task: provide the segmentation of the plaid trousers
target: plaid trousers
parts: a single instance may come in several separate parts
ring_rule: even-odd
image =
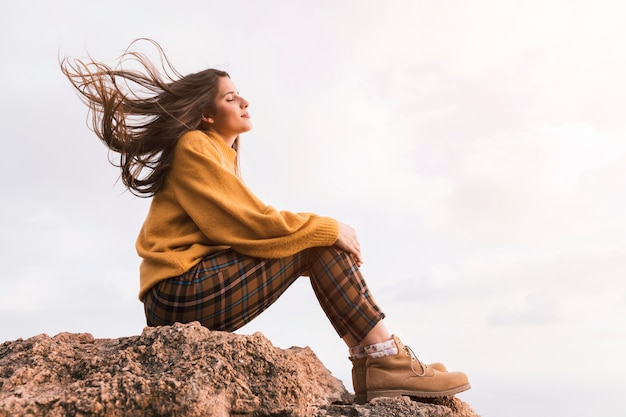
[[[148,326],[169,325],[175,322],[199,321],[203,325],[213,330],[234,331],[251,321],[277,300],[299,276],[309,276],[315,294],[322,308],[340,337],[350,334],[358,342],[385,316],[372,297],[359,269],[349,254],[333,246],[311,248],[288,257],[276,259],[262,259],[243,255],[231,249],[209,255],[184,274],[160,282],[148,291],[143,300]]]

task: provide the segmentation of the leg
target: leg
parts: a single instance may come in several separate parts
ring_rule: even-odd
[[[383,340],[388,333],[381,320],[384,316],[371,296],[358,268],[350,256],[335,247],[319,247],[310,249],[282,259],[262,259],[246,256],[230,250],[207,256],[183,275],[162,281],[149,291],[144,300],[144,304],[148,325],[167,325],[172,323],[197,321],[214,330],[234,331],[250,321],[272,304],[300,275],[309,275],[316,295],[325,312],[339,335],[345,339],[349,346],[353,346],[365,338],[368,343]]]
[[[390,340],[392,337],[383,320],[380,320],[366,335],[361,341],[358,341],[353,337],[349,334],[344,335],[342,338],[346,344],[350,348],[359,345],[364,347],[370,345]]]
[[[307,271],[308,254],[304,252],[283,259],[262,259],[246,256],[231,250],[227,250],[206,257],[183,275],[165,280],[159,283],[148,292],[143,301],[148,326],[169,325],[175,322],[187,323],[195,320],[213,330],[234,331],[251,321],[278,299],[295,280]]]
[[[383,321],[379,321],[376,326],[372,328],[360,342],[361,346],[366,346],[390,340],[392,336]]]
[[[355,401],[361,404],[367,401],[366,376],[366,363],[367,357],[363,348],[359,343],[363,341],[374,343],[380,341],[388,340],[391,336],[383,323],[384,314],[380,310],[374,301],[360,272],[352,257],[337,248],[331,247],[323,247],[312,251],[310,277],[313,288],[320,304],[338,333],[350,349],[350,358],[352,362],[352,382],[355,393]]]
[[[381,321],[385,316],[372,297],[360,271],[351,256],[336,247],[321,247],[311,249],[309,268],[310,280],[318,301],[337,332],[349,346],[354,346],[363,340],[373,329],[377,329],[373,334],[378,334],[380,330],[385,328]]]
[[[468,389],[469,385],[466,375],[460,372],[448,372],[443,364],[437,363],[427,366],[417,359],[410,348],[404,346],[398,338],[390,334],[382,320],[384,316],[373,300],[357,267],[350,256],[334,248],[320,248],[312,254],[311,269],[311,282],[321,305],[337,331],[350,348],[350,357],[353,363],[352,376],[356,403],[362,403],[379,396],[389,396],[406,395],[422,397],[438,397],[450,395]]]

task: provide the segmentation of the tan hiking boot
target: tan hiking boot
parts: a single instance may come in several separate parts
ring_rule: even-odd
[[[449,396],[470,389],[470,385],[466,374],[462,372],[442,372],[427,366],[417,359],[410,348],[403,345],[397,336],[393,336],[399,354],[380,358],[368,358],[366,364],[366,393],[367,401],[377,397],[412,396],[422,398],[428,398]]]
[[[350,358],[352,362],[352,381],[355,394],[355,402],[358,404],[364,404],[368,401],[367,397],[366,376],[366,364],[367,358],[358,358],[354,359]],[[437,362],[436,363],[428,364],[427,367],[432,368],[441,372],[448,372],[444,364]]]
[[[355,402],[358,404],[363,404],[367,402],[366,374],[366,364],[367,358],[362,358],[352,359],[351,357],[352,365],[352,380],[353,386],[355,393]]]

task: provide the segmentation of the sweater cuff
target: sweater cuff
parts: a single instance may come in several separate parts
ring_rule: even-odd
[[[330,246],[334,245],[337,240],[339,231],[339,225],[338,221],[333,218],[320,216],[318,219],[319,224],[316,228],[316,232],[312,239],[312,246],[318,247],[321,246]]]

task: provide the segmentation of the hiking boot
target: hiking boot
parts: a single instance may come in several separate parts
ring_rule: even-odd
[[[352,378],[353,386],[355,393],[355,402],[358,404],[363,404],[367,402],[366,375],[366,365],[367,357],[364,358],[350,359],[352,362]]]
[[[366,400],[369,401],[374,398],[380,397],[412,396],[420,398],[431,398],[449,396],[470,389],[470,385],[466,374],[462,372],[442,372],[420,362],[409,347],[403,345],[399,338],[392,336],[398,350],[398,354],[379,358],[368,358],[366,362]]]
[[[366,371],[366,364],[367,358],[358,358],[354,359],[350,358],[352,362],[352,380],[355,393],[355,402],[358,404],[363,404],[367,402]],[[448,372],[444,364],[438,362],[427,365],[428,368],[432,368],[441,372]]]

